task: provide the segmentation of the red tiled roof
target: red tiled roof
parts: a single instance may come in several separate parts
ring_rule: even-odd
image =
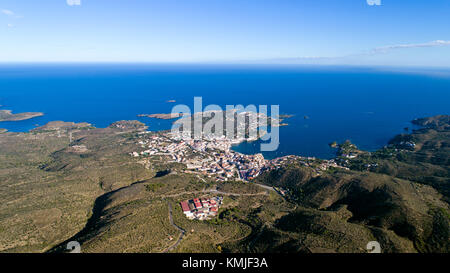
[[[183,212],[188,211],[190,211],[187,201],[184,201],[180,203],[182,208]]]

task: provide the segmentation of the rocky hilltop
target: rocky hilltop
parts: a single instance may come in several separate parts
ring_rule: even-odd
[[[319,176],[314,176],[310,169],[294,164],[267,173],[259,178],[260,182],[285,189],[289,194],[289,199],[298,204],[300,208],[286,216],[279,219],[272,228],[267,228],[260,236],[271,243],[252,242],[258,250],[271,251],[296,251],[313,252],[320,250],[331,252],[338,252],[361,248],[361,240],[366,241],[371,238],[383,243],[388,252],[450,252],[450,215],[449,211],[450,191],[450,116],[438,116],[414,121],[415,123],[425,127],[410,134],[404,134],[394,137],[387,146],[374,153],[360,152],[353,159],[345,158],[345,163],[349,170],[337,169]],[[288,240],[283,236],[287,231],[290,235]]]

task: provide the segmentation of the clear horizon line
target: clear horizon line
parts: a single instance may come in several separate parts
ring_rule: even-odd
[[[377,68],[383,67],[390,68],[419,68],[442,69],[450,69],[450,66],[435,65],[428,65],[424,66],[416,65],[394,65],[372,64],[329,64],[307,63],[291,63],[285,62],[276,63],[272,62],[242,61],[0,61],[0,65],[27,64],[33,65],[34,64],[126,64],[159,65],[170,65],[174,64],[187,65],[237,65],[268,66],[288,66],[295,67],[293,66],[314,67],[354,67]]]

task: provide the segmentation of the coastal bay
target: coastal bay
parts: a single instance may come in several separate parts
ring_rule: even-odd
[[[279,105],[281,118],[285,114],[292,116],[286,121],[290,125],[280,127],[280,145],[277,151],[264,153],[265,157],[272,158],[289,154],[332,158],[336,151],[327,145],[334,141],[341,142],[348,139],[363,149],[373,151],[382,147],[392,135],[403,132],[405,127],[411,127],[410,121],[420,117],[448,114],[450,95],[446,90],[450,90],[450,79],[445,77],[431,77],[426,74],[397,72],[344,67],[330,68],[286,67],[266,67],[206,65],[191,66],[163,65],[146,65],[138,66],[128,65],[68,65],[0,67],[0,89],[2,93],[0,104],[19,113],[42,111],[46,114],[35,119],[0,123],[2,127],[11,132],[26,132],[50,121],[59,120],[89,123],[96,127],[105,127],[117,120],[129,120],[136,119],[146,124],[151,131],[170,130],[174,119],[149,118],[138,114],[170,113],[175,104],[183,104],[193,109],[193,96],[202,96],[205,105],[217,104],[224,109],[226,105],[269,105]],[[252,154],[258,153],[259,141],[243,144],[233,148],[241,152]],[[57,90],[66,90],[68,94],[77,94],[76,96],[62,95]],[[424,85],[429,95],[423,96]],[[176,100],[176,103],[164,103],[169,100]],[[7,73],[17,76],[6,78]]]

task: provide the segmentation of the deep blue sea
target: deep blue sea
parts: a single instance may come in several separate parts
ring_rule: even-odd
[[[169,113],[174,105],[166,100],[174,100],[178,103],[193,105],[193,96],[203,96],[203,106],[210,104],[226,105],[231,104],[280,105],[280,113],[295,115],[286,121],[290,126],[280,127],[280,145],[278,151],[263,153],[269,158],[291,154],[329,158],[333,157],[334,152],[327,143],[349,139],[362,149],[374,150],[386,144],[391,137],[402,132],[404,127],[411,127],[410,121],[415,118],[439,114],[450,114],[450,71],[428,70],[411,70],[351,67],[264,66],[248,65],[215,65],[71,64],[22,64],[8,65],[0,65],[0,109],[8,109],[14,112],[44,112],[45,116],[18,122],[0,122],[0,127],[13,131],[26,131],[50,121],[57,120],[91,123],[98,127],[104,127],[115,121],[137,119],[148,124],[150,130],[170,129],[171,121],[136,117],[140,113]],[[243,153],[259,152],[259,141],[240,145],[234,148]]]

